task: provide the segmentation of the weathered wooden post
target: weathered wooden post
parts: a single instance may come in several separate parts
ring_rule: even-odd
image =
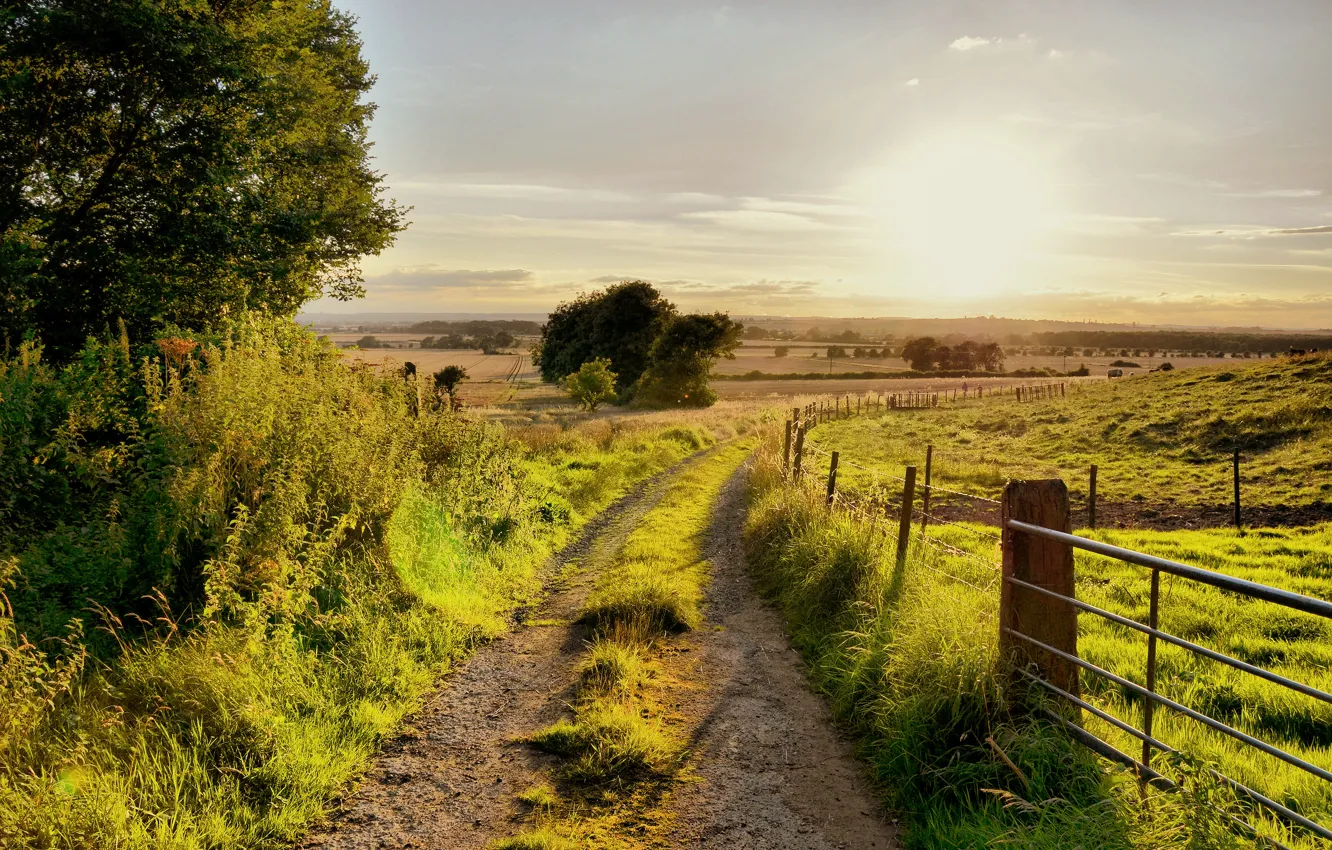
[[[856,415],[859,416],[861,415],[861,410],[862,406],[863,396],[858,396],[857,400],[856,411]]]
[[[1240,482],[1240,450],[1236,448],[1233,454],[1233,484],[1234,506],[1234,524],[1237,530],[1242,530],[1241,513]]]
[[[1089,481],[1088,512],[1088,525],[1090,529],[1096,529],[1096,515],[1097,485],[1098,467],[1095,463],[1090,466]]]
[[[808,418],[800,423],[800,427],[796,429],[793,466],[793,480],[799,481],[802,475],[803,455],[803,451],[806,431],[808,427]]]
[[[403,378],[410,386],[411,397],[409,403],[410,412],[413,417],[419,417],[421,402],[421,385],[418,378],[416,364],[410,361],[405,361],[403,367]]]
[[[933,447],[931,443],[927,448],[925,464],[924,486],[922,496],[922,506],[921,535],[924,537],[928,522],[930,505],[931,492],[932,458]]]
[[[1000,609],[1000,658],[1018,669],[1034,666],[1045,680],[1077,697],[1079,693],[1078,666],[1071,661],[1031,643],[1025,636],[1076,658],[1077,652],[1077,608],[1065,601],[1013,583],[1018,580],[1070,598],[1075,595],[1073,549],[1068,544],[1009,528],[1010,519],[1066,533],[1070,531],[1068,492],[1063,480],[1011,481],[1004,490],[1002,506],[1002,577]]]
[[[898,565],[904,564],[907,554],[913,507],[915,482],[917,469],[914,465],[906,467],[900,518],[896,556]]]
[[[792,418],[785,421],[785,431],[782,472],[784,478],[790,474],[790,466],[793,422]]]
[[[827,480],[826,497],[826,505],[831,508],[835,500],[837,472],[839,460],[839,452],[835,450],[831,453],[829,472]]]

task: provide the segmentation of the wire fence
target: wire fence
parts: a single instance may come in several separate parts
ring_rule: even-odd
[[[1131,768],[1141,780],[1171,789],[1175,783],[1153,767],[1153,754],[1179,752],[1154,734],[1154,711],[1165,710],[1327,783],[1332,783],[1332,771],[1235,726],[1158,692],[1158,641],[1332,706],[1332,694],[1311,684],[1160,630],[1161,573],[1332,621],[1332,602],[1072,535],[1067,486],[1061,481],[1009,482],[1001,499],[933,485],[928,460],[920,499],[915,491],[917,468],[909,465],[901,477],[841,459],[840,453],[805,443],[801,449],[829,464],[823,484],[809,468],[794,474],[789,426],[783,474],[813,491],[824,489],[829,510],[840,510],[883,529],[895,541],[899,563],[904,563],[912,537],[920,542],[911,564],[980,594],[999,597],[997,606],[988,610],[961,595],[949,601],[999,621],[1000,654],[1017,677],[1047,692],[1067,709],[1047,713],[1073,737],[1102,756]],[[1073,574],[1074,550],[1139,566],[1151,572],[1146,623],[1112,612],[1078,598]],[[1143,683],[1130,680],[1078,655],[1078,611],[1098,617],[1147,637],[1147,658]],[[1332,829],[1308,816],[1293,800],[1278,801],[1210,766],[1204,770],[1256,810],[1265,810],[1301,833],[1332,841]],[[940,492],[1000,507],[998,534],[981,524],[960,522],[928,510],[930,492]],[[1081,696],[1082,677],[1107,681],[1142,709],[1140,726]],[[1140,754],[1131,755],[1083,727],[1078,712],[1085,712],[1142,744]],[[843,464],[868,474],[874,485],[867,494],[837,490],[837,470]],[[996,560],[928,533],[928,525],[962,535],[982,547],[995,546]],[[1278,847],[1283,845],[1259,833],[1250,821],[1225,812],[1234,829]],[[985,580],[961,575],[945,566],[951,559],[992,578]],[[896,501],[886,494],[901,491]]]

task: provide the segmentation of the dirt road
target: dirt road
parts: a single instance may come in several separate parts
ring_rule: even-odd
[[[896,847],[895,828],[874,799],[848,747],[833,731],[824,702],[809,691],[799,659],[789,646],[776,613],[758,600],[749,582],[739,544],[744,508],[742,471],[728,483],[718,504],[705,547],[713,566],[704,627],[687,636],[688,650],[673,654],[674,675],[690,685],[675,695],[677,730],[690,740],[690,768],[665,802],[675,826],[672,837],[652,846],[794,850]],[[388,745],[357,791],[348,797],[327,828],[301,845],[312,848],[481,848],[524,827],[525,808],[514,797],[546,776],[553,760],[517,740],[522,736],[567,716],[587,631],[573,622],[595,574],[613,558],[641,517],[660,499],[672,476],[655,478],[615,504],[552,564],[551,596],[521,619],[511,635],[484,648],[457,670],[401,736]]]
[[[802,662],[788,642],[778,613],[758,599],[747,572],[739,533],[744,524],[744,468],[727,484],[717,505],[705,550],[713,568],[705,612],[709,626],[696,633],[692,662],[711,687],[698,695],[690,709],[699,719],[692,748],[700,783],[688,786],[676,798],[679,846],[742,850],[830,850],[834,848],[897,848],[895,823],[882,811],[849,747],[834,731],[825,701],[809,690]]]

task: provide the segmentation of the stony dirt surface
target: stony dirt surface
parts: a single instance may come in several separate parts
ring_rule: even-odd
[[[667,696],[672,731],[688,736],[691,755],[684,781],[663,799],[676,825],[671,846],[752,850],[815,850],[897,848],[895,820],[879,806],[848,744],[834,731],[826,704],[808,686],[801,660],[788,644],[779,615],[760,600],[751,586],[739,540],[744,519],[744,470],[726,485],[705,543],[712,566],[704,628],[682,637],[662,659],[665,677],[680,688]],[[619,501],[587,529],[580,541],[555,558],[551,595],[510,635],[480,650],[454,673],[401,736],[389,743],[358,789],[346,799],[326,829],[309,837],[302,847],[332,850],[481,848],[524,827],[515,795],[541,780],[554,760],[519,742],[521,737],[567,716],[587,631],[572,623],[599,569],[612,559],[643,515],[660,499],[672,476],[660,476]]]
[[[566,716],[576,676],[574,668],[584,648],[585,629],[569,622],[578,614],[596,572],[616,554],[640,519],[661,497],[672,476],[668,473],[653,479],[613,505],[587,528],[579,541],[558,555],[551,569],[553,593],[534,611],[520,613],[521,624],[513,633],[481,649],[455,671],[402,735],[388,744],[355,793],[347,797],[327,828],[305,840],[302,847],[341,850],[375,848],[434,850],[480,848],[519,829],[514,796],[536,782],[550,759],[516,740]]]
[[[706,608],[707,625],[692,637],[689,658],[695,672],[685,678],[706,680],[709,687],[695,691],[681,710],[698,718],[692,743],[697,781],[676,794],[677,846],[734,850],[810,850],[898,848],[896,822],[879,804],[848,743],[837,735],[824,700],[810,691],[801,659],[790,646],[778,613],[759,599],[751,584],[741,544],[745,507],[743,468],[724,488],[704,550],[713,567]]]

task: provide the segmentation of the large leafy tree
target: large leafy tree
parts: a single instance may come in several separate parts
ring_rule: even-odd
[[[734,358],[734,351],[740,344],[744,325],[731,320],[725,313],[683,315],[672,317],[651,347],[649,366],[642,376],[634,396],[635,403],[656,407],[706,407],[716,402],[716,394],[709,388],[708,381],[712,368],[720,358]]]
[[[647,368],[651,346],[668,320],[675,315],[675,308],[650,283],[643,281],[625,281],[598,292],[584,294],[572,301],[563,303],[552,313],[543,329],[534,357],[545,381],[556,382],[579,370],[582,364],[598,359],[608,359],[616,375],[616,389],[622,391],[634,384]]]
[[[366,131],[374,107],[363,99],[372,84],[352,19],[323,0],[10,0],[0,7],[0,330],[12,339],[32,331],[59,355],[72,353],[92,334],[123,318],[132,336],[141,337],[170,322],[200,329],[241,308],[288,314],[320,293],[348,299],[362,293],[358,258],[382,250],[404,226],[404,210],[382,196],[381,177],[369,167]]]

